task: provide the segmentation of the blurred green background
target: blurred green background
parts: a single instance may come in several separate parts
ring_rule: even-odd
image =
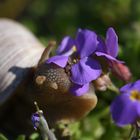
[[[0,0],[0,17],[7,17],[12,18],[18,21],[28,27],[37,37],[40,41],[46,45],[49,39],[55,39],[59,42],[65,35],[69,35],[74,36],[78,28],[86,28],[91,29],[104,36],[108,27],[114,27],[119,37],[120,50],[119,54],[119,58],[125,61],[128,66],[133,74],[133,80],[140,79],[140,0],[82,0]],[[97,93],[99,100],[97,107],[84,119],[80,122],[71,127],[74,134],[73,139],[80,140],[127,140],[129,133],[129,127],[123,128],[118,128],[112,121],[109,113],[108,108],[112,100],[116,95],[108,91],[103,93]],[[124,84],[120,82],[118,84],[118,80],[114,79],[115,84],[121,86]]]

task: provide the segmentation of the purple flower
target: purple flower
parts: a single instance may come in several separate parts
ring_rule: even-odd
[[[71,92],[72,93],[77,96],[80,96],[87,92],[89,89],[89,83],[88,83],[84,85],[82,85],[74,84],[70,90]]]
[[[132,124],[136,123],[137,120],[140,116],[140,80],[137,81],[133,83],[130,83],[124,86],[120,89],[121,94],[117,97],[116,98],[111,105],[111,111],[112,117],[114,121],[118,126],[122,126],[130,124]]]
[[[34,115],[33,113],[31,119],[35,130],[36,129],[37,129],[40,123],[39,113],[38,115],[38,113],[34,113]]]
[[[64,37],[59,46],[57,50],[56,49],[56,54],[61,55],[67,54],[68,51],[72,49],[72,48],[75,44],[75,42],[71,37],[67,36],[65,37]]]
[[[96,51],[98,42],[97,37],[97,35],[93,32],[89,30],[85,29],[86,30],[79,29],[76,36],[76,39],[74,40],[68,36],[63,39],[58,49],[57,50],[57,56],[51,57],[48,61],[47,59],[47,63],[54,63],[59,66],[63,68],[66,66],[68,61],[69,55],[73,49],[74,48],[76,48],[76,50],[72,58],[71,75],[70,79],[74,84],[73,88],[71,90],[74,94],[79,95],[81,95],[85,93],[89,88],[89,83],[93,80],[97,79],[100,76],[101,72],[101,67],[97,60],[96,60],[89,56],[92,54]]]
[[[98,47],[95,54],[100,57],[100,56],[104,57],[108,60],[118,61],[116,58],[118,54],[118,37],[115,32],[113,28],[111,27],[109,28],[108,29],[106,33],[106,36],[105,41],[100,37],[98,35],[98,40],[99,42]]]

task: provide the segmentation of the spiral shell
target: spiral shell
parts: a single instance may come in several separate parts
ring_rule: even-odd
[[[0,105],[12,95],[13,91],[15,91],[16,87],[23,81],[29,70],[29,69],[37,64],[40,57],[44,49],[44,47],[28,30],[20,24],[17,23],[11,20],[5,19],[0,19]]]

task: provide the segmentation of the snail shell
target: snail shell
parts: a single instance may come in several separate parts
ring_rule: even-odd
[[[71,87],[71,83],[63,68],[56,66],[52,66],[54,64],[46,65],[44,61],[48,58],[45,55],[47,47],[44,52],[44,46],[24,27],[18,23],[7,19],[0,19],[0,107],[1,105],[0,111],[0,117],[3,116],[7,109],[9,114],[10,112],[9,120],[2,121],[2,122],[6,124],[2,125],[1,121],[0,122],[2,127],[6,126],[13,129],[14,125],[18,130],[19,126],[21,131],[25,125],[25,131],[29,130],[28,122],[31,127],[30,115],[35,111],[33,103],[35,101],[37,101],[40,107],[44,112],[45,116],[50,120],[56,122],[54,121],[68,120],[73,121],[77,120],[81,118],[91,111],[96,105],[97,101],[97,97],[94,93],[94,88],[91,86],[88,92],[82,96],[77,97],[68,92],[67,88]],[[10,118],[15,114],[18,114],[18,116],[12,117],[18,121],[18,125],[16,125],[15,121]],[[8,103],[11,99],[10,109],[9,110]],[[10,124],[13,126],[9,127],[11,119],[14,122]],[[37,84],[41,85],[43,88],[40,89]],[[44,80],[47,87],[43,86],[42,83],[44,84]],[[4,109],[1,109],[5,104],[7,105]],[[50,87],[53,87],[54,90],[51,90]],[[25,103],[22,105],[22,104],[25,99]],[[50,71],[54,71],[51,73],[50,75]],[[47,78],[49,81],[45,81]],[[58,78],[61,81],[57,81]],[[25,118],[28,118],[27,122]],[[51,80],[53,81],[51,84]]]
[[[28,68],[35,66],[38,62],[44,49],[42,44],[23,26],[13,21],[6,19],[0,19],[0,105],[6,101],[12,94],[20,83],[23,81],[29,70]]]

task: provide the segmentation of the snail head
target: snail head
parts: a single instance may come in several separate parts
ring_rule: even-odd
[[[38,65],[36,69],[35,76],[35,83],[37,87],[41,90],[45,92],[46,91],[50,93],[64,93],[68,92],[69,89],[71,85],[68,74],[66,73],[65,69],[62,68],[52,63],[48,64],[47,65],[46,61],[49,57],[53,47],[57,44],[56,43],[55,41],[50,41],[46,49],[44,51],[39,61]]]

